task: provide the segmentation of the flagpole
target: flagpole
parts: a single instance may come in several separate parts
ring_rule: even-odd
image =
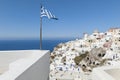
[[[42,16],[40,14],[40,50],[42,50]],[[41,13],[41,9],[40,9],[40,13]],[[40,8],[42,7],[42,4],[41,7]]]
[[[42,50],[42,17],[45,16],[49,18],[47,19],[53,19],[58,20],[58,18],[57,18],[53,15],[50,13],[50,10],[49,12],[45,9],[43,7],[41,3],[41,5],[40,9],[41,7],[40,12],[40,50]]]

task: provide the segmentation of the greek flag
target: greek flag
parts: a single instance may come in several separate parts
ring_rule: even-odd
[[[51,14],[51,12],[46,9],[42,6],[41,7],[41,17],[48,17],[48,19],[53,19],[57,20],[59,19],[54,16],[56,15]]]

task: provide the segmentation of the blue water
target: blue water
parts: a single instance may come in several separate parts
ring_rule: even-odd
[[[32,48],[32,50],[36,49],[40,49],[40,40],[0,40],[0,50],[31,50]],[[59,43],[63,42],[63,43],[68,41],[72,39],[45,39],[47,40],[43,40],[42,45],[42,49],[47,50],[48,50],[52,51],[56,45],[57,46]]]

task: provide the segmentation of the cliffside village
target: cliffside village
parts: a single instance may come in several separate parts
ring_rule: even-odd
[[[72,78],[73,80],[73,76],[75,79],[76,77],[81,79],[81,75],[84,73],[91,73],[93,69],[94,68],[106,65],[114,65],[112,64],[120,60],[120,28],[112,28],[107,31],[103,33],[96,30],[90,35],[86,33],[84,33],[84,37],[81,39],[77,39],[73,41],[70,41],[65,43],[61,43],[55,47],[52,53],[51,52],[50,65],[50,76],[51,80],[58,80],[66,78]]]

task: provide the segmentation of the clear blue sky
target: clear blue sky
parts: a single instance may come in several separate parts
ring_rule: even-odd
[[[50,20],[45,17],[43,19],[43,37],[46,38],[56,38],[75,37],[77,38],[82,36],[84,32],[92,33],[94,31],[93,30],[97,29],[102,32],[106,31],[107,30],[111,27],[120,27],[120,0],[41,0],[0,0],[0,39],[16,39],[31,38],[33,39],[38,38],[39,40],[40,18],[40,2],[42,2],[46,9],[50,11],[57,17],[60,19],[58,20]]]

